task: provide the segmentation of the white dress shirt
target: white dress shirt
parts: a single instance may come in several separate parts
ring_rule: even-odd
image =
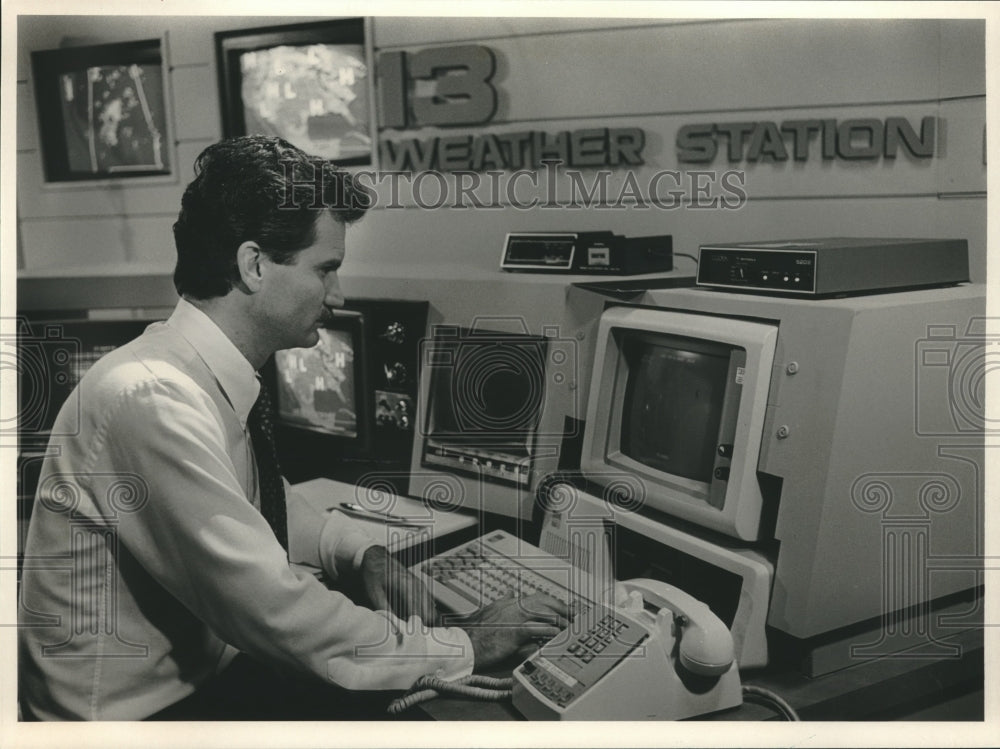
[[[39,719],[140,720],[184,698],[241,651],[353,689],[405,689],[426,672],[448,678],[472,672],[472,648],[468,636],[458,628],[427,628],[416,616],[405,622],[387,612],[362,608],[292,566],[259,510],[253,455],[245,421],[260,389],[253,367],[206,314],[182,299],[167,322],[151,325],[142,336],[99,360],[59,414],[53,433],[75,432],[70,436],[52,438],[39,483],[25,549],[19,617],[19,697]],[[331,579],[357,567],[364,551],[375,542],[344,514],[333,513],[316,526],[312,550]]]

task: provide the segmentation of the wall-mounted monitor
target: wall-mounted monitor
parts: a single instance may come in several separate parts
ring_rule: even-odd
[[[626,500],[747,541],[757,539],[763,501],[756,473],[777,337],[777,325],[665,310],[611,308],[603,314],[599,327],[580,467],[588,479],[601,486],[626,485],[632,495]]]
[[[220,32],[215,35],[224,131],[225,136],[252,134],[279,136],[310,154],[344,165],[364,165],[372,162],[374,122],[372,96],[371,64],[366,46],[364,18],[348,18],[324,22]]]
[[[167,175],[171,172],[170,145],[164,63],[159,39],[32,52],[32,73],[34,77],[45,177],[48,182],[59,182]]]

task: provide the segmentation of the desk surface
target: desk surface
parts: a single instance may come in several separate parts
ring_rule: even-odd
[[[351,516],[374,538],[382,541],[390,552],[397,555],[430,548],[433,542],[463,531],[473,532],[478,529],[478,517],[470,513],[454,511],[444,512],[433,508],[421,501],[385,492],[373,493],[355,485],[324,478],[317,478],[293,485],[292,489],[301,496],[319,513],[325,513],[332,509],[338,509],[342,502],[357,504],[367,508],[406,517],[406,525],[390,524],[378,519],[363,519]]]

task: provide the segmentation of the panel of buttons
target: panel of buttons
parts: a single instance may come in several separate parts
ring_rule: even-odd
[[[578,617],[568,631],[571,635],[568,642],[561,636],[549,642],[534,656],[519,667],[521,673],[532,687],[561,708],[565,707],[628,656],[648,637],[646,628],[604,607],[593,611],[596,616]],[[584,632],[574,633],[579,622],[589,619],[592,623]]]

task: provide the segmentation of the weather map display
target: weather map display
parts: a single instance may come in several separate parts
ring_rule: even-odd
[[[311,348],[288,349],[276,352],[275,361],[277,371],[278,415],[283,422],[339,436],[357,437],[358,423],[354,371],[354,343],[349,331],[322,328],[318,331],[320,338],[318,344]]]
[[[285,45],[243,52],[239,58],[242,81],[241,89],[246,132],[280,136],[308,152],[327,159],[338,160],[368,156],[371,151],[368,76],[363,44],[317,44]]]
[[[132,64],[93,65],[84,69],[62,73],[59,77],[68,166],[70,171],[96,174],[136,171],[160,171],[167,167],[167,152],[163,145],[165,114],[163,105],[162,72],[161,64]]]

